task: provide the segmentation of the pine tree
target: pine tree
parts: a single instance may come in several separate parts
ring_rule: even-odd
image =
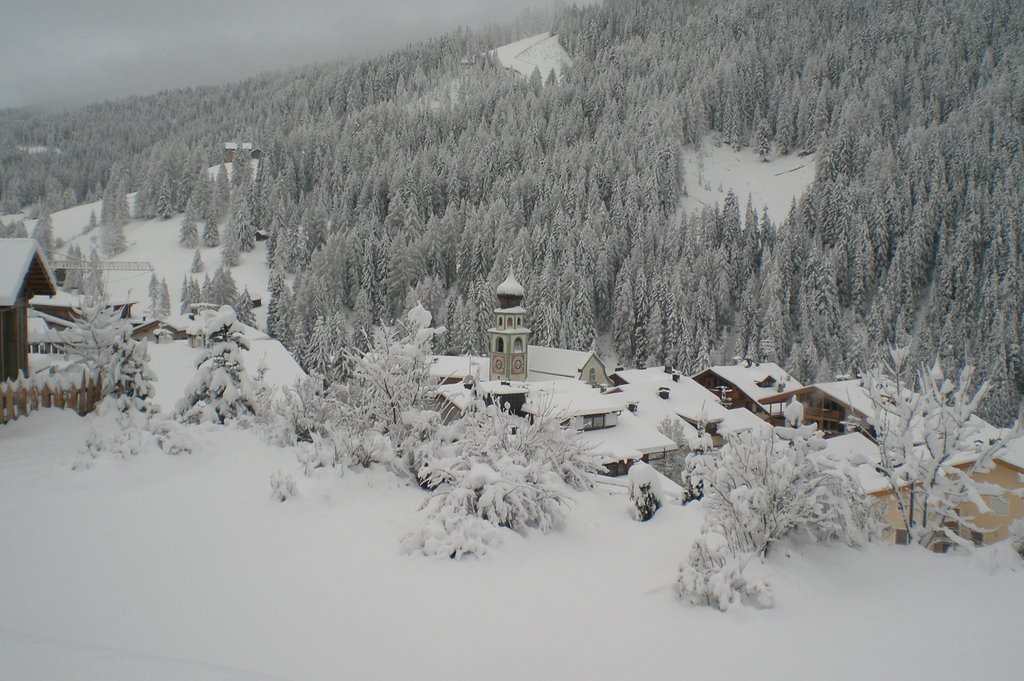
[[[181,228],[179,234],[179,243],[185,247],[194,249],[198,247],[200,241],[198,228],[193,218],[191,206],[186,209],[181,224]]]
[[[197,247],[194,252],[194,255],[191,263],[190,270],[191,273],[196,274],[203,272],[204,266],[203,261],[200,252]]]
[[[202,241],[205,246],[212,248],[220,245],[220,233],[217,225],[215,221],[210,220],[206,222],[202,234]]]
[[[221,253],[221,257],[222,267],[232,267],[237,266],[240,262],[240,245],[238,231],[235,226],[229,224],[226,230],[224,242]]]
[[[54,253],[54,240],[52,220],[49,209],[45,202],[41,205],[39,217],[33,231],[32,236],[37,242],[44,257],[48,260],[52,260]]]
[[[256,320],[253,311],[253,301],[247,288],[243,288],[243,290],[237,297],[235,308],[238,312],[238,321],[250,327],[256,327]]]
[[[217,312],[206,315],[202,320],[205,336],[205,348],[197,362],[197,372],[187,387],[185,396],[177,403],[175,411],[179,419],[188,423],[210,422],[219,424],[254,414],[256,410],[256,386],[249,376],[242,357],[242,350],[250,348],[250,343],[244,334],[244,329],[237,320],[233,309],[225,304]]]

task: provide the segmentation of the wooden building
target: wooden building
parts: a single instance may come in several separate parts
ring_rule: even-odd
[[[874,439],[874,430],[869,422],[874,416],[874,407],[860,379],[820,383],[789,390],[763,399],[760,402],[771,410],[773,425],[784,425],[781,413],[772,407],[778,406],[784,408],[792,399],[800,402],[803,407],[803,420],[805,424],[816,423],[820,432],[829,437],[848,432],[861,431]]]
[[[728,408],[744,408],[764,418],[775,415],[781,416],[782,404],[773,408],[765,405],[766,399],[789,390],[802,387],[800,383],[794,379],[779,365],[768,362],[759,363],[748,360],[744,360],[733,365],[713,366],[693,376],[693,380],[719,397],[723,405]]]
[[[2,239],[0,243],[0,381],[17,378],[20,372],[28,373],[29,326],[28,321],[29,298],[37,294],[54,295],[57,291],[53,277],[34,239]]]

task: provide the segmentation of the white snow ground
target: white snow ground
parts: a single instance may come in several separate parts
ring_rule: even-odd
[[[571,63],[571,58],[561,45],[558,36],[545,32],[497,48],[491,51],[502,65],[527,78],[531,77],[535,69],[539,69],[542,80],[546,81],[550,72],[554,70],[556,79],[560,81],[563,69]]]
[[[778,224],[785,220],[792,202],[813,182],[815,174],[815,155],[800,156],[793,154],[774,158],[766,163],[748,147],[737,152],[727,145],[716,144],[712,137],[707,137],[699,149],[689,146],[685,147],[682,156],[684,166],[686,194],[681,201],[681,207],[687,214],[707,206],[722,205],[730,187],[740,200],[741,217],[745,210],[748,196],[752,197],[754,207],[759,217],[763,208],[767,207],[770,218]]]
[[[402,555],[397,539],[413,524],[425,494],[381,469],[302,478],[293,451],[267,446],[249,432],[210,426],[192,431],[203,444],[193,455],[174,457],[148,450],[129,460],[98,459],[87,470],[70,468],[91,419],[53,409],[0,427],[0,674],[11,679],[456,679],[624,679],[678,676],[712,679],[1011,679],[1019,675],[1018,626],[1024,607],[1024,571],[990,571],[979,558],[940,556],[901,547],[779,549],[771,559],[777,606],[766,612],[743,607],[725,613],[682,605],[673,595],[674,574],[701,522],[700,507],[666,506],[648,524],[632,521],[624,491],[608,487],[581,495],[563,531],[510,539],[484,559],[459,562]],[[270,499],[269,475],[280,469],[295,474],[300,495],[280,504]]]

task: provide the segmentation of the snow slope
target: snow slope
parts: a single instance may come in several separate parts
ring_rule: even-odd
[[[251,433],[208,425],[193,431],[203,446],[189,457],[145,452],[129,460],[97,459],[89,469],[70,469],[90,420],[54,409],[0,427],[0,671],[0,677],[41,679],[397,679],[617,679],[687,677],[714,679],[1010,679],[1019,676],[1018,623],[1024,608],[1024,572],[989,572],[980,561],[899,547],[778,549],[771,559],[778,607],[771,611],[738,608],[725,613],[681,605],[672,593],[675,572],[701,522],[700,506],[665,506],[648,524],[632,521],[623,491],[606,487],[581,495],[563,530],[551,535],[511,536],[503,546],[483,559],[458,562],[401,555],[397,539],[414,523],[425,493],[380,469],[302,478],[292,451],[268,447]],[[268,477],[280,469],[296,475],[300,495],[282,504],[271,501]]]
[[[546,32],[496,48],[489,53],[494,55],[502,65],[518,73],[526,78],[530,77],[535,69],[539,69],[542,78],[545,82],[550,72],[554,70],[556,79],[560,80],[563,69],[571,64],[571,59],[560,43],[557,35]]]
[[[129,245],[127,250],[111,259],[119,261],[145,261],[152,264],[158,279],[167,278],[173,313],[179,312],[182,278],[190,273],[193,251],[180,245],[178,239],[182,216],[176,213],[170,219],[133,220],[123,229]],[[255,250],[241,254],[240,265],[230,269],[239,291],[247,286],[253,299],[262,298],[264,305],[253,310],[259,328],[265,328],[267,299],[266,290],[269,273],[265,263],[266,253],[264,242],[257,242]],[[63,239],[66,245],[58,250],[65,255],[70,243],[79,244],[87,258],[93,243],[99,244],[100,228],[82,236],[82,229],[88,224],[90,212],[100,215],[102,201],[72,207],[52,214],[55,238]],[[133,310],[137,316],[145,315],[150,305],[148,288],[151,272],[111,271],[107,277],[107,292],[113,298],[131,298],[139,303]],[[200,245],[200,251],[204,264],[204,271],[195,276],[200,283],[206,274],[212,276],[221,263],[220,247],[210,248]],[[30,235],[36,220],[25,220]],[[134,194],[128,194],[129,205],[133,204]],[[219,166],[209,169],[214,173]],[[222,238],[225,225],[221,224]]]
[[[709,137],[698,149],[687,145],[683,154],[686,196],[681,200],[681,207],[687,214],[707,206],[722,205],[730,187],[740,199],[741,216],[745,210],[748,195],[752,197],[754,207],[760,217],[762,208],[767,207],[772,222],[781,223],[787,216],[792,200],[798,197],[813,182],[815,174],[815,155],[801,156],[794,154],[774,158],[765,163],[749,147],[737,152],[727,145],[718,145]]]

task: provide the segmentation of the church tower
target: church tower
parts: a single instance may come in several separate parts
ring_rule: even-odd
[[[489,336],[490,371],[492,380],[510,380],[525,381],[528,373],[527,360],[527,349],[531,330],[525,327],[525,309],[521,306],[526,291],[515,278],[510,265],[509,275],[497,288],[499,307],[495,309],[495,325],[488,330]]]

